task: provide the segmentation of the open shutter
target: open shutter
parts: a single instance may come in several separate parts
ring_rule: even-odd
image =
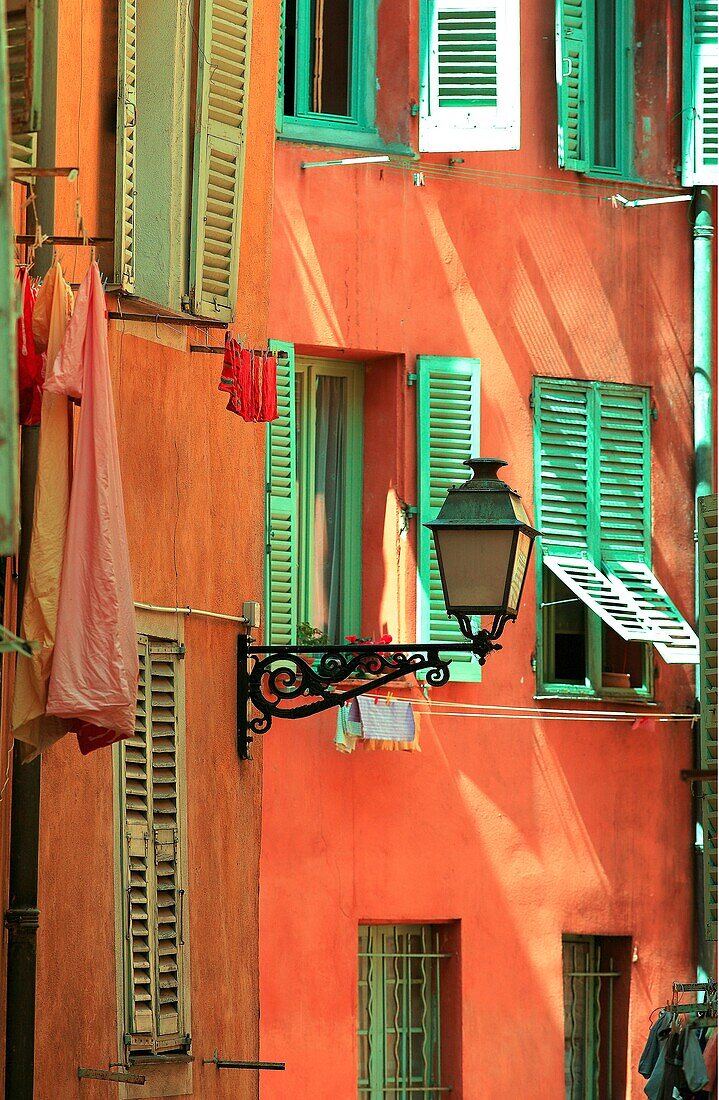
[[[517,149],[520,143],[520,33],[518,0],[424,0],[421,32],[419,148],[424,151],[459,151]]]
[[[699,663],[699,641],[694,631],[682,616],[646,563],[634,561],[607,561],[606,566],[609,575],[619,580],[629,591],[648,622],[659,628],[666,637],[664,641],[654,640],[654,646],[667,663],[695,664]]]
[[[126,291],[132,293],[135,288],[135,219],[136,163],[137,65],[137,0],[119,0],[119,38],[118,71],[116,202],[115,257],[115,275],[117,283]]]
[[[196,124],[194,152],[190,271],[190,294],[192,310],[199,315],[231,319],[236,301],[245,156],[252,0],[202,0],[200,7]]]
[[[598,406],[600,543],[602,557],[606,559],[635,557],[639,560],[650,560],[651,551],[649,391],[644,389],[622,386],[599,386],[597,393]]]
[[[478,359],[419,356],[417,360],[418,414],[418,522],[417,537],[418,551],[417,637],[420,642],[450,642],[465,641],[455,620],[448,616],[443,596],[440,574],[431,532],[423,525],[436,517],[450,488],[468,479],[469,470],[464,461],[479,454],[480,394],[480,364]],[[479,680],[480,667],[470,654],[452,657],[452,677],[456,680]]]
[[[43,39],[42,0],[6,0],[7,41],[10,89],[10,111],[13,136],[39,131],[41,123],[41,107]]]
[[[298,554],[296,422],[295,415],[295,377],[293,345],[271,341],[271,350],[277,354],[278,419],[268,424],[266,441],[266,543],[265,566],[265,639],[272,645],[291,645],[297,641],[297,569]]]
[[[587,151],[587,95],[588,25],[587,0],[556,0],[556,78],[558,90],[558,162],[560,167],[581,172],[586,171],[588,166]]]
[[[698,184],[719,185],[719,0],[685,0],[684,7],[683,151],[682,182],[685,187]]]
[[[717,613],[718,609],[717,590],[717,496],[708,496],[699,499],[698,566],[699,621],[700,646],[701,768],[717,772]],[[704,891],[706,934],[709,940],[718,940],[718,897],[719,893],[717,859],[717,782],[702,783],[703,805]]]
[[[534,390],[535,430],[535,454],[537,521],[542,534],[542,549],[544,553],[579,555],[587,554],[589,539],[589,517],[588,484],[589,476],[588,387],[580,383],[536,379]]]

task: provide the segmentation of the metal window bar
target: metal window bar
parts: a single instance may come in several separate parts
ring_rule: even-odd
[[[594,937],[572,937],[564,940],[565,1092],[566,1100],[612,1100],[612,1081],[614,997],[614,983],[619,976],[610,957],[607,970],[602,968],[601,947]]]

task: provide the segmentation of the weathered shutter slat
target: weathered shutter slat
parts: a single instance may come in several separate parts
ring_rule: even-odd
[[[543,553],[578,555],[587,554],[589,541],[588,455],[589,443],[589,429],[588,388],[586,384],[545,379],[537,379],[534,391],[535,421],[535,456],[537,517],[542,536]]]
[[[609,575],[615,577],[628,589],[647,620],[661,630],[666,635],[667,641],[654,641],[655,648],[667,663],[695,664],[699,663],[699,638],[680,613],[646,563],[635,561],[607,561],[606,566]]]
[[[631,387],[600,387],[598,388],[599,482],[600,538],[602,557],[609,559],[635,557],[639,560],[649,561],[651,557],[650,460],[649,397],[647,390]]]
[[[419,356],[417,360],[418,432],[418,520],[417,531],[418,553],[418,640],[437,642],[465,641],[456,622],[447,615],[438,564],[431,534],[423,524],[436,517],[449,489],[467,479],[469,472],[464,461],[479,454],[480,363],[475,359]],[[455,680],[479,680],[481,667],[468,654],[452,657],[452,675]]]
[[[133,292],[135,288],[135,227],[137,108],[137,0],[120,0],[119,11],[118,93],[117,116],[115,270],[116,281],[125,291]]]
[[[700,659],[701,749],[701,768],[717,771],[717,654],[718,577],[717,562],[717,497],[713,495],[699,499],[698,564]],[[718,938],[718,912],[719,878],[717,862],[717,782],[702,784],[703,803],[704,887],[704,910],[707,938],[714,941]]]
[[[545,554],[542,561],[563,583],[625,640],[670,642],[668,635],[654,623],[649,621],[629,590],[615,577],[605,575],[588,559]]]
[[[700,184],[719,185],[719,0],[685,0],[684,9],[683,142],[682,182],[685,187]]]
[[[298,592],[297,585],[298,535],[296,483],[297,479],[294,347],[290,344],[271,342],[272,352],[285,354],[287,358],[279,358],[277,367],[278,419],[268,424],[266,442],[266,502],[265,609],[265,638],[273,645],[289,645],[297,641]]]
[[[43,0],[6,0],[6,14],[10,99],[10,112],[13,136],[36,132],[40,129],[41,119],[43,21]]]
[[[420,95],[420,149],[424,151],[464,151],[520,148],[519,5],[514,0],[426,0],[422,8]]]
[[[191,299],[193,311],[200,315],[231,319],[236,301],[246,138],[252,4],[251,0],[202,0],[200,7],[196,126],[194,153],[191,247]]]
[[[588,53],[587,5],[585,0],[556,0],[556,77],[558,92],[558,162],[560,167],[581,172],[586,171],[588,166],[587,149],[587,93],[586,88]]]

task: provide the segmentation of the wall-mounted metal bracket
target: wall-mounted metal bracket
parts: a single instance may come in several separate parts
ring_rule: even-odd
[[[100,1070],[91,1068],[77,1067],[78,1079],[85,1079],[112,1082],[144,1085],[146,1082],[146,1078],[144,1074],[115,1070]]]
[[[228,1069],[263,1070],[273,1070],[284,1071],[286,1067],[285,1062],[251,1061],[245,1061],[225,1059],[221,1059],[216,1049],[211,1059],[203,1059],[202,1065],[214,1065],[219,1069],[223,1068]]]

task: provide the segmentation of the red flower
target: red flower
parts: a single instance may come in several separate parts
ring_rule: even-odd
[[[383,645],[387,645],[391,643],[393,639],[391,635],[387,634],[384,634],[378,638],[378,644]]]
[[[350,643],[356,643],[358,639],[356,635],[345,636],[345,640]]]

